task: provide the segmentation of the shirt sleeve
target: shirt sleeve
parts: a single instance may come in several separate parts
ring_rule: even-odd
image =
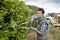
[[[42,33],[40,34],[43,34],[47,27],[47,24],[45,23],[44,22],[41,26],[40,32]]]

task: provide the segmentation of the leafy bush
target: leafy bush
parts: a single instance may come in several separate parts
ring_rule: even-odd
[[[27,34],[29,31],[28,29],[28,31],[24,29],[20,29],[15,27],[16,25],[29,20],[30,17],[29,17],[31,13],[32,10],[27,6],[25,5],[23,1],[15,0],[0,0],[0,40],[27,40]],[[26,28],[28,25],[25,25]],[[24,25],[23,24],[23,26],[24,26]]]

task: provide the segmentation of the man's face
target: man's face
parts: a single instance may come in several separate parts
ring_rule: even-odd
[[[40,18],[43,16],[42,11],[37,11],[37,15],[39,19]]]

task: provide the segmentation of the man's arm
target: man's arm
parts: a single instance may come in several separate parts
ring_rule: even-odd
[[[39,32],[37,29],[35,30],[38,34],[42,34],[44,31],[45,29],[46,31],[47,25],[48,24],[44,23],[41,25],[41,28]]]
[[[32,30],[38,33],[39,35],[40,33],[41,32],[36,29],[38,28],[30,27],[30,30]]]
[[[41,34],[41,32],[37,30],[34,31],[37,32],[39,34]]]

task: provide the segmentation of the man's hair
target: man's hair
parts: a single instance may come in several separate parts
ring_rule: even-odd
[[[43,8],[38,8],[37,12],[38,11],[42,11],[42,14],[46,13],[45,12]]]

